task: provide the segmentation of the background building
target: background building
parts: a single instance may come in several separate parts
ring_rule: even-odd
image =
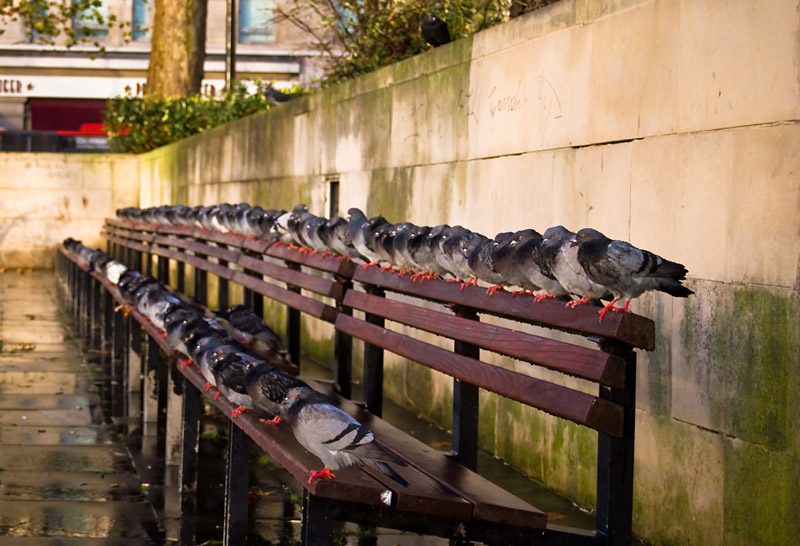
[[[0,35],[0,130],[78,130],[81,124],[101,122],[105,99],[127,93],[142,95],[149,60],[150,40],[149,26],[153,16],[154,2],[142,0],[102,0],[101,13],[115,16],[124,26],[94,28],[97,42],[105,48],[105,53],[97,54],[97,48],[83,45],[69,48],[44,44],[39,37],[27,33],[21,22],[6,24],[5,33]],[[274,0],[238,0],[237,5],[237,78],[275,80],[277,87],[299,82],[306,83],[318,75],[311,60],[317,54],[303,47],[303,36],[288,22],[273,23]],[[203,92],[220,91],[224,86],[224,60],[226,33],[226,0],[208,0],[205,72]],[[85,24],[76,18],[74,25]]]

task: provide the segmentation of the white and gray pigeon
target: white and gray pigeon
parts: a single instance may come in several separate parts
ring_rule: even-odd
[[[328,402],[325,396],[307,387],[297,387],[290,390],[282,403],[283,416],[290,425],[298,442],[309,451],[321,459],[325,467],[320,471],[312,471],[309,483],[315,478],[331,479],[335,477],[331,472],[346,466],[367,466],[377,469],[404,486],[408,486],[408,482],[399,475],[388,463],[406,466],[406,463],[389,452],[377,443],[372,433],[351,416]]]
[[[578,262],[577,253],[577,248],[571,245],[571,241],[576,234],[561,226],[555,226],[548,229],[544,234],[542,242],[542,252],[552,273],[561,285],[571,294],[578,296],[580,299],[567,302],[566,306],[574,308],[579,305],[588,303],[593,300],[610,299],[611,295],[607,287],[592,280],[584,271]]]
[[[590,228],[584,228],[577,233],[570,243],[578,249],[577,258],[586,275],[594,281],[607,287],[614,294],[611,302],[600,311],[600,321],[608,310],[630,312],[629,305],[631,300],[650,290],[656,290],[665,292],[675,297],[687,297],[695,292],[681,284],[689,271],[681,264],[667,260],[651,252],[636,247],[624,241],[610,239],[598,231]],[[625,299],[625,308],[614,307],[615,302]]]

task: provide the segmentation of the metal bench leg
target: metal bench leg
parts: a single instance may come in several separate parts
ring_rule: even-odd
[[[304,493],[301,529],[301,544],[305,546],[320,546],[333,544],[334,534],[334,520],[330,511],[327,509],[325,501],[314,496],[305,491]]]
[[[476,471],[477,467],[478,433],[479,402],[479,390],[477,386],[459,380],[453,379],[453,419],[452,448],[459,463],[472,471]],[[456,341],[454,347],[454,353],[476,359],[480,359],[480,348],[472,344]],[[461,317],[473,320],[479,320],[477,313],[471,310],[458,309]]]
[[[370,412],[379,417],[382,415],[383,384],[384,355],[383,348],[364,342],[364,370],[363,377],[364,403],[366,407]],[[366,322],[380,327],[384,326],[385,322],[383,317],[377,315],[365,314],[365,318]],[[386,292],[382,289],[369,287],[366,292],[379,297],[384,297]]]
[[[632,513],[635,424],[635,387],[625,390],[600,386],[600,398],[620,404],[624,409],[623,438],[614,438],[602,432],[598,433],[597,511],[596,516],[596,527],[598,534],[605,536],[607,546],[630,546],[632,539]],[[632,350],[616,351],[612,348],[602,347],[604,351],[615,353],[626,360],[625,385],[635,386],[636,376],[636,357]]]
[[[180,470],[180,485],[182,518],[180,544],[195,544],[196,493],[197,489],[198,454],[200,418],[202,407],[201,397],[200,393],[188,379],[182,378],[182,385],[182,440]]]
[[[250,445],[249,436],[230,420],[228,435],[228,448],[226,470],[223,545],[228,546],[245,545],[247,533],[248,508],[249,466],[249,453]]]

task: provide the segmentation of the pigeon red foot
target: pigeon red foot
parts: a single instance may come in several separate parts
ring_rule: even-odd
[[[311,475],[308,481],[309,485],[316,478],[328,480],[336,478],[329,468],[325,467],[320,471],[311,470]]]
[[[623,312],[630,313],[629,306],[629,300],[626,300],[625,307],[614,307],[614,303],[618,300],[612,299],[613,300],[599,311],[599,321],[602,321],[606,313],[610,310],[613,312]]]
[[[544,294],[539,294],[535,296],[534,301],[538,303],[539,302],[545,300],[543,299],[555,298],[554,294],[550,292],[548,292]]]
[[[214,387],[214,385],[209,382],[206,382],[203,387],[203,391],[206,392],[210,390],[210,389]]]
[[[371,267],[376,267],[380,264],[379,263],[378,261],[374,261],[369,263],[361,265],[362,269],[367,269]]]
[[[192,359],[188,359],[181,362],[180,362],[179,366],[182,368],[184,368],[193,364],[193,360]]]
[[[573,309],[578,306],[581,305],[587,304],[590,300],[591,299],[587,296],[577,300],[573,300],[565,304],[565,307],[571,308]]]
[[[260,419],[260,422],[267,424],[279,425],[282,421],[280,417],[276,416],[269,420],[265,419]]]
[[[501,285],[495,285],[488,288],[486,293],[490,296],[494,294],[495,292],[500,291],[505,291],[504,287]]]
[[[231,414],[231,418],[234,419],[239,415],[247,411],[247,408],[246,408],[242,406],[239,406],[233,410]]]

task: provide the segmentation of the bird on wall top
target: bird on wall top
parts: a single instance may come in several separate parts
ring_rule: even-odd
[[[686,277],[687,269],[681,264],[667,260],[649,251],[640,249],[624,241],[610,239],[598,231],[590,228],[584,228],[577,232],[570,244],[578,247],[577,258],[586,275],[595,282],[608,288],[613,295],[612,301],[599,312],[601,321],[607,310],[629,312],[629,302],[649,290],[658,290],[676,297],[687,297],[695,292],[680,284]],[[625,308],[614,307],[615,302],[625,298]]]
[[[451,38],[447,24],[432,13],[429,13],[421,23],[421,30],[422,36],[425,40],[431,46],[428,52],[432,51],[436,47],[449,43]]]

